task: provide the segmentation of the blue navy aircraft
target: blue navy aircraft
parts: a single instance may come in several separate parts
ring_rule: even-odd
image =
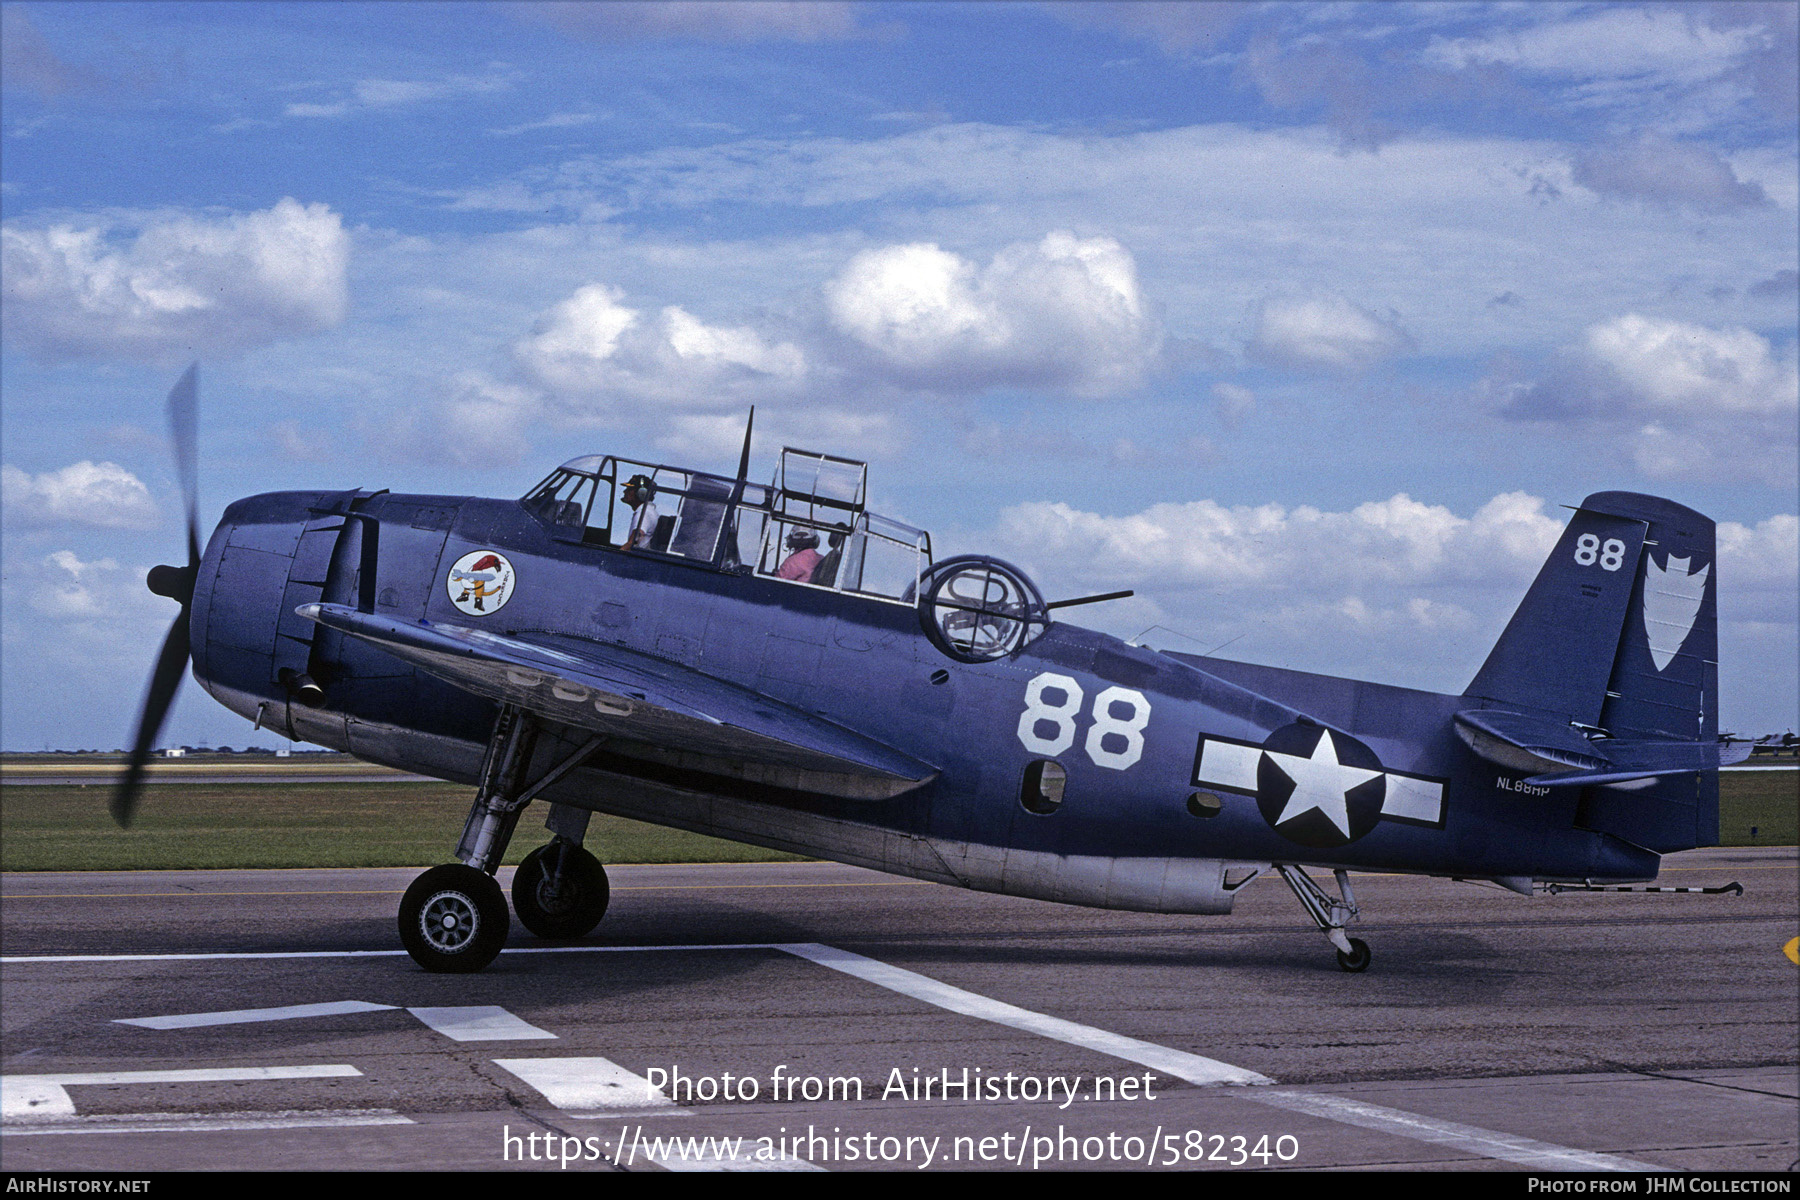
[[[1661,854],[1718,843],[1718,767],[1742,754],[1717,739],[1715,524],[1668,499],[1604,491],[1583,500],[1483,667],[1457,696],[1145,648],[1062,622],[1058,609],[1126,593],[1047,602],[1023,570],[987,555],[934,558],[929,533],[868,511],[865,463],[787,447],[769,485],[748,480],[749,432],[736,476],[599,455],[569,461],[515,500],[357,490],[276,492],[233,502],[201,553],[194,507],[194,368],[169,398],[188,511],[188,565],[153,569],[149,587],[183,605],[154,673],[114,816],[130,821],[146,761],[186,668],[217,701],[265,729],[476,789],[454,862],[423,872],[400,903],[400,941],[427,971],[479,971],[502,950],[511,921],[495,872],[525,809],[540,800],[550,838],[516,870],[512,909],[539,938],[574,939],[593,931],[608,906],[607,874],[582,842],[595,811],[941,883],[1079,905],[1163,913],[1224,914],[1253,877],[1278,872],[1350,972],[1367,968],[1370,948],[1345,930],[1359,915],[1348,872],[1381,870],[1490,881],[1520,893],[1654,880]],[[1334,873],[1334,893],[1310,872]]]

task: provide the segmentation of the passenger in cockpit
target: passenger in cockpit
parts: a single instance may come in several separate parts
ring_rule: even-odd
[[[782,579],[807,582],[811,580],[814,571],[824,557],[818,553],[819,536],[811,530],[796,528],[788,534],[784,543],[790,553],[778,569],[777,576]]]

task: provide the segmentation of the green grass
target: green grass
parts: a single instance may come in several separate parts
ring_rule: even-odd
[[[108,787],[0,786],[0,870],[87,870],[425,866],[450,861],[474,792],[470,787],[430,783],[351,784],[163,784],[145,788],[133,827],[121,831],[107,814]],[[796,861],[795,856],[595,813],[590,823],[586,844],[609,863]],[[541,827],[546,809],[534,804],[522,817],[504,862],[515,864],[551,836]]]
[[[109,819],[106,786],[0,786],[0,870],[99,870],[391,866],[424,866],[449,861],[466,816],[473,789],[449,784],[416,783],[296,784],[162,784],[146,788],[134,827],[122,831]],[[1721,778],[1721,832],[1724,845],[1793,845],[1800,841],[1800,774],[1781,772],[1727,772]],[[598,814],[590,822],[587,844],[609,863],[793,861],[795,856]],[[549,837],[541,828],[544,808],[535,805],[524,814],[505,861],[514,864]]]
[[[1721,842],[1727,846],[1770,845],[1794,845],[1800,841],[1800,771],[1721,772]]]

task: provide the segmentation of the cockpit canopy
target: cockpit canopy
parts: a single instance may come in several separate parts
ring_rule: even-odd
[[[761,575],[803,585],[913,603],[919,582],[932,565],[929,533],[865,510],[867,465],[855,460],[785,447],[772,484],[763,485],[681,468],[595,455],[573,459],[555,470],[520,501],[560,539],[623,549],[640,530],[633,551],[672,557],[730,572]],[[646,505],[632,506],[628,484],[639,475],[651,481]]]

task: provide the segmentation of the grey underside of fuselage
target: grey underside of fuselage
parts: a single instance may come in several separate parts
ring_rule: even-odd
[[[760,802],[712,794],[587,766],[545,790],[543,800],[786,852],[813,856],[908,877],[985,891],[1092,907],[1152,912],[1220,915],[1230,913],[1236,889],[1265,864],[1196,858],[1060,855],[941,838]],[[293,729],[301,738],[387,765],[473,784],[479,773],[485,747],[399,727],[344,719],[342,715],[293,707]]]

